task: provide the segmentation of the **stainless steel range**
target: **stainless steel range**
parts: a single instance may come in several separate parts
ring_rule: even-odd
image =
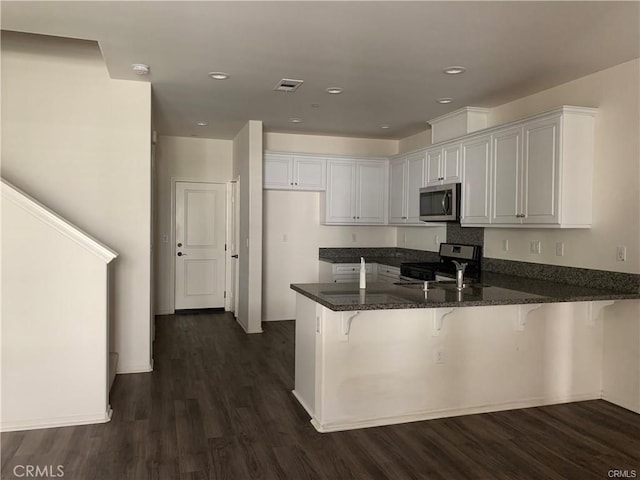
[[[466,245],[447,243],[441,243],[439,252],[440,258],[439,262],[402,263],[400,270],[402,279],[412,279],[424,281],[431,281],[436,280],[436,275],[441,274],[448,277],[455,278],[456,272],[456,267],[453,261],[455,261],[467,264],[464,276],[472,280],[478,280],[480,275],[481,267],[481,246]]]

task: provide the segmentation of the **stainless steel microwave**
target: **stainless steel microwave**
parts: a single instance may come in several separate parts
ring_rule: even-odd
[[[419,217],[421,221],[458,221],[460,217],[460,209],[461,187],[461,183],[452,183],[421,188],[419,192]]]

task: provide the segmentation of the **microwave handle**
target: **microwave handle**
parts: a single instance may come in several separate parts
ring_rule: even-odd
[[[451,194],[450,192],[447,192],[443,195],[442,199],[442,203],[443,213],[446,215],[450,204],[450,202],[448,202],[448,198],[452,195]]]

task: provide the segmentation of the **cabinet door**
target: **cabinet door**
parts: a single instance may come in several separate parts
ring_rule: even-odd
[[[555,117],[532,122],[524,125],[524,190],[523,194],[524,202],[524,216],[523,223],[536,224],[550,224],[559,223],[558,197],[559,193],[559,151],[560,117]]]
[[[385,223],[386,217],[385,213],[386,205],[385,198],[387,194],[386,188],[387,176],[386,174],[387,166],[385,162],[358,162],[356,190],[357,194],[356,223]]]
[[[522,128],[518,127],[499,132],[493,135],[493,149],[492,162],[493,182],[492,211],[492,223],[503,224],[521,224],[522,204]]]
[[[279,189],[290,190],[293,186],[293,181],[292,168],[293,160],[291,156],[285,155],[281,155],[265,154],[264,159],[263,188],[268,189]]]
[[[462,187],[462,193],[461,224],[485,224],[490,223],[490,175],[491,159],[490,155],[491,145],[491,135],[485,135],[467,140],[462,143],[462,160],[463,164],[462,171],[463,176]]]
[[[441,177],[444,183],[453,183],[460,182],[460,147],[459,143],[454,145],[446,146],[443,149],[441,165]]]
[[[347,160],[329,160],[327,166],[327,172],[328,182],[326,196],[326,223],[353,223],[356,221],[355,208],[355,177],[356,165],[355,161]]]
[[[419,191],[423,184],[425,164],[425,153],[417,153],[408,157],[406,163],[407,176],[406,187],[406,223],[423,224],[419,219]]]
[[[326,158],[302,157],[294,157],[293,189],[297,190],[320,191],[326,190]]]
[[[441,183],[441,173],[442,149],[438,148],[426,152],[426,166],[424,182],[425,186],[437,185]]]
[[[406,196],[407,184],[406,180],[407,162],[405,158],[402,158],[391,161],[390,166],[389,202],[389,223],[405,223],[407,215],[406,208]]]

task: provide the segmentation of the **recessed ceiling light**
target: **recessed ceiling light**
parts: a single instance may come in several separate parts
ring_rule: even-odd
[[[220,80],[224,80],[228,79],[230,75],[226,73],[222,72],[209,72],[208,75],[213,79]]]
[[[150,72],[150,68],[148,65],[144,64],[132,64],[131,66],[133,71],[137,74],[140,75],[148,75]]]
[[[444,68],[443,73],[450,75],[457,75],[465,72],[467,68],[460,66],[451,66],[453,67]]]
[[[202,122],[197,122],[197,126],[207,126],[208,124],[208,122],[200,121]]]
[[[291,118],[288,120],[292,123],[301,123],[302,121],[302,119],[295,117]]]
[[[339,87],[330,87],[326,89],[326,92],[330,94],[341,94],[343,91],[343,89]]]
[[[390,127],[390,125],[388,124],[384,124],[380,125],[380,128],[383,129],[389,129]]]
[[[443,104],[449,104],[453,102],[453,99],[451,98],[441,98],[437,100],[438,103]]]

